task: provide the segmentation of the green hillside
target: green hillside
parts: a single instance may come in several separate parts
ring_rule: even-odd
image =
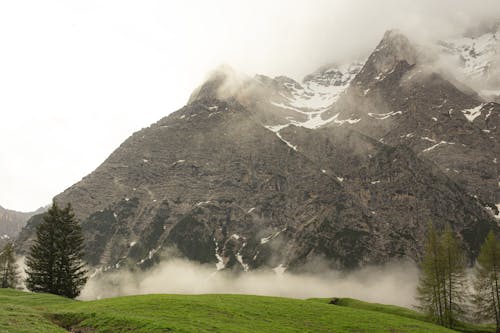
[[[420,317],[405,316],[397,311],[385,311],[385,307],[378,305],[366,309],[358,304],[366,304],[367,308],[371,304],[348,299],[342,305],[330,305],[324,300],[301,300],[285,298],[242,295],[147,295],[122,297],[86,302],[70,300],[51,295],[29,293],[11,290],[0,289],[0,332],[86,332],[145,332],[150,333],[163,332],[319,332],[454,332],[427,322]]]

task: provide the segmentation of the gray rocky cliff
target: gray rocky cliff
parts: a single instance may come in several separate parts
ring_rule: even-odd
[[[369,264],[380,264],[396,258],[419,260],[422,253],[426,229],[431,222],[442,228],[448,223],[461,238],[471,261],[476,257],[481,243],[489,230],[498,228],[499,172],[496,158],[500,155],[498,140],[499,104],[485,101],[427,65],[425,55],[398,31],[387,33],[364,65],[326,66],[298,82],[286,77],[242,77],[226,68],[217,71],[193,93],[187,105],[147,128],[135,133],[120,146],[95,171],[56,197],[59,203],[71,202],[82,225],[87,243],[87,259],[91,265],[109,267],[131,266],[146,268],[167,257],[180,256],[222,269],[248,270],[264,267],[285,267],[296,270],[306,269],[318,261],[329,267],[349,269]],[[26,250],[41,218],[35,215],[18,238],[19,250]]]

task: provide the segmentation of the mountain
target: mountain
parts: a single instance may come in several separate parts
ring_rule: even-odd
[[[500,152],[500,148],[497,138],[500,119],[500,105],[482,100],[475,92],[457,85],[439,73],[430,70],[425,63],[420,63],[414,59],[403,59],[397,62],[389,72],[378,72],[373,70],[377,63],[377,58],[372,55],[343,100],[338,102],[334,108],[342,117],[357,118],[361,120],[351,127],[392,146],[399,145],[409,146],[416,153],[436,163],[446,173],[458,183],[463,185],[473,195],[493,209],[496,203],[500,202],[500,189],[498,185],[499,171],[497,160]],[[383,46],[388,41],[383,41],[379,47]]]
[[[0,248],[4,248],[2,247],[9,242],[14,241],[19,234],[22,228],[25,226],[27,222],[33,215],[39,214],[44,210],[38,210],[35,212],[27,213],[19,212],[11,210],[6,209],[0,206]]]
[[[87,258],[90,264],[108,269],[127,265],[147,267],[169,256],[181,256],[222,269],[246,270],[266,267],[278,270],[312,270],[327,267],[350,269],[369,264],[380,264],[396,258],[418,260],[422,255],[426,230],[429,224],[450,225],[462,240],[471,261],[476,257],[481,244],[489,230],[498,228],[500,194],[498,185],[500,178],[496,157],[500,153],[497,139],[500,105],[487,101],[464,83],[437,68],[433,57],[398,31],[388,31],[368,59],[347,64],[332,64],[322,67],[299,82],[283,76],[272,78],[262,75],[251,78],[242,76],[227,68],[218,69],[191,96],[186,106],[131,136],[96,170],[54,198],[57,202],[73,204],[87,240]],[[26,250],[41,216],[34,216],[18,238],[19,251]]]
[[[500,94],[500,21],[484,26],[480,26],[463,36],[444,41],[438,43],[445,60],[454,62],[458,66],[461,77],[466,79],[476,87],[485,98],[498,98]]]
[[[409,40],[397,31],[389,31],[368,59],[364,66],[335,104],[327,110],[322,112],[323,123],[332,128],[345,127],[364,134],[380,142],[393,146],[407,146],[422,158],[430,160],[437,164],[443,172],[465,188],[468,192],[499,217],[497,205],[500,201],[499,172],[497,157],[500,153],[500,149],[497,137],[499,125],[500,105],[483,99],[474,91],[437,71]]]

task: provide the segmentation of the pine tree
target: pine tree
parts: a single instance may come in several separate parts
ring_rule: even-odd
[[[37,237],[30,249],[28,257],[26,258],[27,274],[26,284],[28,289],[37,292],[46,292],[73,298],[77,297],[87,280],[85,266],[82,260],[83,257],[84,241],[81,228],[76,220],[70,204],[67,205],[64,209],[60,209],[54,201],[52,206],[44,216],[42,221],[37,230]]]
[[[447,227],[444,233],[439,234],[434,227],[435,226],[429,225],[424,257],[421,264],[421,274],[417,291],[421,310],[428,314],[430,318],[440,325],[452,328],[456,326],[457,320],[464,315],[466,281],[465,266],[465,262],[463,252],[450,227]]]
[[[3,249],[0,253],[0,288],[16,288],[19,283],[19,277],[18,266],[15,259],[13,245],[9,242]]]
[[[500,244],[492,231],[488,235],[482,247],[475,267],[473,284],[474,288],[474,293],[471,299],[476,307],[475,317],[479,320],[484,320],[491,321],[496,323],[496,332],[500,332],[500,294],[499,290],[500,278]]]

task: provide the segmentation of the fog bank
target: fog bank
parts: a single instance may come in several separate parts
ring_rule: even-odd
[[[203,265],[179,259],[175,259],[163,263],[151,270],[142,272],[118,271],[110,273],[98,274],[90,279],[82,292],[80,299],[88,300],[127,295],[159,293],[180,294],[195,294],[218,293],[245,294],[299,298],[326,297],[349,297],[368,301],[398,305],[410,307],[414,305],[415,290],[418,280],[418,269],[414,264],[406,262],[395,262],[382,266],[368,267],[346,274],[336,271],[328,271],[321,274],[305,274],[279,273],[271,270],[265,271],[255,271],[237,274],[220,271],[216,271],[213,265]]]

